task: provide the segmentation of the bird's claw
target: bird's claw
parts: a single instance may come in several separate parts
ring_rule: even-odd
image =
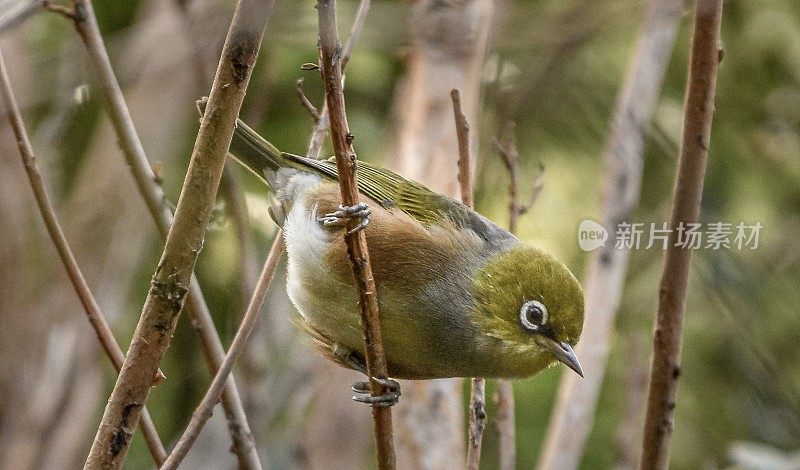
[[[386,388],[386,393],[375,396],[370,395],[371,391],[370,381],[358,381],[353,384],[352,390],[361,395],[356,395],[352,397],[353,400],[362,403],[368,404],[374,407],[389,407],[395,405],[398,401],[401,394],[400,385],[397,381],[386,378],[374,378],[373,376],[372,380]]]
[[[351,206],[339,205],[339,209],[334,212],[328,213],[316,219],[326,227],[338,227],[346,225],[350,219],[360,219],[358,224],[347,232],[348,235],[364,229],[370,222],[371,209],[364,203],[359,203]]]

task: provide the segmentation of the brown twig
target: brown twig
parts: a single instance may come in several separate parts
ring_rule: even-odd
[[[352,26],[348,40],[341,53],[341,68],[343,73],[346,68],[352,55],[354,47],[362,33],[367,13],[369,10],[371,4],[371,0],[361,0]]]
[[[472,180],[472,169],[471,167],[469,134],[470,128],[462,108],[460,92],[458,89],[454,89],[450,92],[453,105],[459,158],[457,162],[459,188],[462,202],[469,207],[473,207]]]
[[[506,121],[500,133],[500,137],[493,139],[493,145],[498,152],[509,174],[509,216],[508,225],[510,233],[515,234],[517,230],[520,217],[528,213],[536,201],[544,186],[544,166],[540,161],[538,171],[534,179],[530,196],[525,204],[519,203],[519,154],[516,141],[516,124],[512,121]],[[515,417],[515,405],[512,385],[510,381],[501,379],[498,382],[494,399],[498,407],[496,424],[499,441],[499,467],[504,470],[512,470],[516,468]]]
[[[535,201],[543,186],[543,168],[540,163],[540,170],[534,181],[533,189],[530,201],[525,207],[519,203],[519,155],[516,140],[516,124],[512,121],[507,121],[500,132],[500,136],[493,141],[494,146],[503,161],[509,175],[509,214],[508,227],[512,235],[516,233],[520,216],[527,212]],[[513,470],[516,466],[516,454],[515,403],[512,384],[509,380],[500,379],[497,384],[495,399],[497,406],[496,428],[498,433],[499,449],[499,467],[503,470]]]
[[[316,122],[310,138],[306,156],[313,159],[319,159],[324,141],[330,127],[330,122],[327,104],[324,104],[321,111],[319,113],[319,118]]]
[[[485,409],[486,405],[486,395],[485,390],[486,380],[483,378],[471,378],[471,386],[469,416],[469,431],[467,451],[467,469],[474,470],[479,470],[483,438],[487,417]]]
[[[279,261],[285,246],[282,232],[278,231],[263,268],[243,319],[224,360],[205,395],[193,414],[189,424],[165,462],[161,468],[163,470],[172,470],[178,467],[191,448],[207,420],[212,416],[213,408],[219,400],[225,383],[236,360],[243,350],[253,328],[257,321],[265,296],[274,276]]]
[[[228,422],[234,450],[240,461],[250,462],[245,465],[252,468],[259,458],[255,444],[259,437],[259,423],[263,422],[253,410],[259,408],[257,404],[264,398],[254,385],[260,368],[253,354],[244,353],[241,375],[241,400],[235,383],[231,377],[223,394],[222,403]],[[247,211],[247,207],[236,163],[228,160],[224,171],[220,190],[236,237],[239,257],[238,272],[237,315],[228,315],[229,321],[240,321],[246,311],[251,292],[254,288],[258,274],[258,267],[252,254],[252,236]],[[211,83],[210,65],[201,52],[200,40],[192,26],[192,20],[188,2],[184,0],[175,0],[175,4],[181,16],[183,29],[192,46],[192,57],[193,73],[198,92],[205,95]],[[194,293],[203,300],[198,284],[193,281],[189,291],[190,303],[189,314],[195,318],[192,323],[195,327],[201,323],[196,320],[202,316],[205,327],[199,328],[201,336],[210,336],[214,345],[212,354],[206,354],[213,375],[221,363],[225,354],[220,341],[212,338],[218,336],[210,318],[210,313],[204,302],[198,305],[203,315],[195,314],[191,299]],[[255,425],[251,434],[250,422],[254,421]],[[255,348],[254,341],[249,341],[248,346]]]
[[[529,212],[536,201],[544,186],[544,165],[539,161],[538,172],[533,181],[531,193],[527,202],[523,204],[519,202],[519,155],[516,142],[516,124],[512,121],[507,121],[502,130],[500,137],[493,140],[493,145],[498,152],[508,172],[510,178],[509,187],[509,231],[514,234],[518,227],[519,218]]]
[[[457,164],[457,143],[452,120],[452,104],[449,92],[454,88],[460,89],[465,112],[475,132],[479,123],[474,117],[480,114],[481,75],[491,36],[483,33],[493,30],[494,9],[501,3],[491,0],[456,1],[420,0],[411,3],[411,14],[409,18],[410,48],[406,56],[406,71],[398,87],[395,103],[397,114],[390,164],[400,174],[444,195],[457,198],[459,190],[458,180],[452,176]],[[396,423],[397,445],[401,463],[410,468],[444,468],[465,466],[464,405],[461,399],[464,381],[459,379],[443,379],[414,383],[399,405]]]
[[[319,159],[322,146],[326,135],[330,127],[330,120],[327,102],[324,102],[321,110],[317,110],[308,100],[302,92],[299,79],[297,89],[303,106],[307,108],[314,118],[315,126],[310,139],[306,155],[308,158]],[[367,13],[371,4],[370,0],[361,0],[356,15],[348,40],[341,53],[341,70],[343,74],[352,54],[354,48],[362,32]],[[342,87],[344,87],[344,77],[342,74]],[[314,70],[319,69],[318,65]]]
[[[515,417],[515,402],[512,383],[508,380],[500,379],[497,383],[495,397],[497,408],[496,426],[498,434],[498,448],[499,460],[498,465],[501,470],[514,470],[516,467],[516,440]]]
[[[450,93],[452,101],[457,139],[458,146],[457,175],[462,203],[471,208],[473,207],[473,195],[471,170],[472,162],[469,145],[469,125],[462,108],[460,91],[454,88]],[[480,465],[482,442],[486,423],[485,398],[485,378],[471,378],[471,392],[469,416],[469,431],[466,467],[471,470],[477,470]]]
[[[319,123],[321,116],[319,111],[311,102],[307,97],[304,92],[302,87],[305,80],[301,77],[296,80],[295,87],[295,91],[298,98],[303,106],[309,113],[314,121],[315,124]]]
[[[17,140],[17,144],[42,218],[49,235],[58,253],[89,320],[106,354],[111,360],[117,372],[119,372],[125,359],[125,355],[115,338],[85,279],[58,220],[45,186],[15,98],[13,93],[3,57],[0,52],[0,78],[2,82],[0,92],[7,107],[9,119]],[[166,453],[148,411],[143,409],[141,428],[149,450],[158,466],[166,460]],[[162,381],[164,377],[159,369],[155,381]]]
[[[676,403],[677,381],[680,374],[680,360],[682,341],[682,330],[692,251],[678,246],[676,227],[680,224],[689,224],[698,222],[713,116],[716,79],[719,60],[720,32],[723,0],[698,0],[696,4],[687,89],[685,101],[683,137],[673,197],[673,205],[670,220],[669,244],[665,254],[659,293],[659,301],[654,338],[654,345],[640,468],[667,469],[670,443],[673,426],[673,414]]]
[[[244,191],[238,170],[236,162],[228,161],[224,170],[220,188],[221,196],[225,202],[226,215],[230,221],[235,238],[238,251],[238,268],[237,277],[238,291],[236,301],[237,307],[235,315],[231,315],[231,320],[240,323],[248,307],[251,294],[255,286],[258,273],[258,266],[254,259],[253,242],[247,204]]]
[[[130,443],[131,429],[136,424],[150,387],[147,377],[152,377],[167,348],[187,293],[192,272],[200,250],[211,214],[236,120],[262,39],[270,4],[268,0],[241,0],[237,5],[225,43],[204,116],[175,213],[175,219],[170,231],[127,356],[108,403],[86,463],[86,468],[117,468],[122,464]]]
[[[637,49],[632,59],[614,111],[614,122],[604,155],[604,181],[603,200],[600,221],[609,234],[615,234],[618,224],[630,220],[639,199],[642,175],[644,146],[649,124],[657,103],[662,82],[675,40],[683,10],[683,0],[651,0],[648,5],[644,27],[637,41]],[[539,464],[540,469],[578,468],[593,420],[607,362],[614,323],[625,281],[630,250],[614,248],[615,241],[611,238],[604,246],[592,252],[584,284],[586,312],[584,324],[592,326],[584,330],[575,352],[584,365],[585,377],[581,378],[575,374],[563,374]]]
[[[75,27],[84,43],[98,78],[98,84],[105,101],[113,127],[118,136],[123,155],[133,175],[139,191],[162,237],[166,238],[173,220],[171,208],[154,174],[145,154],[109,60],[91,3],[87,1],[76,1],[74,9],[75,14],[68,15],[75,23]],[[229,379],[222,398],[222,405],[225,412],[233,444],[232,448],[242,466],[253,469],[260,468],[260,463],[251,434],[240,396],[233,379]],[[197,278],[192,274],[189,284],[188,310],[201,341],[203,355],[212,372],[216,371],[224,358],[225,353]]]
[[[41,1],[41,4],[46,10],[59,14],[67,18],[72,20],[76,20],[76,10],[75,8],[64,5],[48,0]]]
[[[331,123],[331,136],[336,159],[343,205],[353,206],[359,202],[359,195],[356,174],[357,158],[352,146],[353,136],[349,133],[342,84],[341,61],[336,58],[340,48],[337,31],[335,0],[318,0],[320,62]],[[386,388],[371,378],[387,378],[388,374],[381,336],[376,287],[372,273],[364,230],[359,230],[345,236],[348,252],[357,286],[363,332],[367,370],[371,386],[371,395],[376,396],[386,393]],[[392,434],[392,417],[390,407],[373,407],[374,430],[379,469],[391,469],[395,467],[395,459]],[[353,229],[357,221],[349,223],[349,229]]]

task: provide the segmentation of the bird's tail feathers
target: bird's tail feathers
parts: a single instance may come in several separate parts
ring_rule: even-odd
[[[266,175],[286,167],[297,167],[297,163],[288,157],[238,118],[229,151],[236,160],[266,182]]]

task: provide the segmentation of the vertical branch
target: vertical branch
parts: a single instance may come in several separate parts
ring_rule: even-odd
[[[516,124],[512,121],[508,121],[501,131],[501,137],[494,143],[497,149],[509,174],[509,185],[508,189],[509,199],[509,218],[508,225],[510,233],[515,233],[517,229],[520,213],[518,181],[519,177],[519,157],[515,140]]]
[[[173,220],[171,209],[147,159],[114,73],[100,32],[91,2],[86,0],[77,0],[71,9],[53,4],[45,3],[46,7],[64,15],[71,19],[84,44],[97,76],[98,84],[106,105],[112,125],[119,139],[121,149],[141,195],[162,237],[166,238]],[[227,418],[234,450],[241,465],[247,468],[260,468],[260,464],[240,396],[232,377],[226,385],[222,398],[222,406]],[[199,336],[204,357],[212,372],[216,372],[225,355],[223,347],[197,279],[193,274],[189,282],[188,311]]]
[[[225,359],[213,379],[209,388],[193,414],[189,424],[165,462],[161,468],[163,470],[175,470],[188,453],[206,422],[211,417],[214,407],[219,400],[225,383],[236,360],[243,350],[251,332],[258,319],[258,315],[280,259],[285,247],[282,231],[278,232],[271,248],[240,326],[232,342]]]
[[[460,89],[465,114],[473,128],[473,141],[477,135],[482,70],[489,46],[498,2],[491,0],[442,1],[434,0],[410,2],[410,30],[412,43],[407,58],[407,70],[397,88],[395,102],[397,121],[390,165],[398,173],[442,194],[458,198],[459,186],[452,174],[457,162],[454,150],[457,145],[455,129],[452,123],[452,102],[448,93],[454,88]],[[461,398],[463,381],[459,379],[440,379],[411,383],[405,387],[404,399],[398,405],[397,433],[402,466],[425,469],[465,466],[464,411]]]
[[[620,223],[630,220],[639,198],[642,174],[644,145],[651,117],[656,107],[663,78],[673,47],[683,9],[683,0],[650,0],[648,7],[647,16],[614,111],[614,122],[605,153],[603,202],[600,222],[610,234],[616,233],[615,227]],[[574,374],[565,374],[562,379],[539,464],[540,469],[577,468],[592,425],[610,348],[611,333],[622,293],[630,251],[614,249],[614,240],[592,253],[584,286],[586,311],[584,323],[592,328],[585,328],[575,353],[581,358],[586,372],[583,379]]]
[[[459,155],[457,161],[458,179],[462,203],[473,208],[473,196],[471,170],[472,161],[469,146],[469,125],[463,111],[459,89],[453,89],[450,94],[452,99]],[[467,457],[467,469],[474,470],[479,469],[482,447],[482,441],[486,423],[485,400],[485,378],[471,378],[471,384]]]
[[[323,103],[321,111],[317,111],[304,96],[300,98],[304,106],[311,111],[313,108],[312,116],[314,116],[315,126],[310,139],[306,155],[308,158],[319,159],[320,152],[326,135],[330,127],[330,119],[327,102]],[[371,4],[371,0],[361,0],[350,33],[348,40],[341,52],[341,69],[342,75],[347,66],[352,55],[353,50],[363,30],[366,16]],[[342,76],[342,86],[344,86],[344,74]],[[299,94],[302,91],[298,85]]]
[[[348,128],[342,84],[340,52],[336,21],[335,0],[318,0],[317,5],[319,21],[319,44],[321,60],[321,69],[325,86],[326,103],[328,107],[331,127],[331,136],[335,153],[343,204],[350,206],[358,203],[358,189],[356,177],[357,158],[352,146],[353,137]],[[357,286],[365,346],[366,363],[373,397],[387,392],[384,387],[371,378],[387,378],[388,374],[382,343],[376,288],[369,260],[369,255],[364,232],[360,230],[345,236],[348,252]],[[392,420],[390,407],[373,407],[374,430],[379,469],[395,468],[395,458],[392,437]],[[348,228],[352,230],[357,222],[351,221]]]
[[[676,227],[680,224],[689,224],[698,222],[713,117],[716,79],[719,60],[722,0],[697,0],[696,5],[687,90],[685,99],[683,136],[674,191],[670,227],[669,245],[665,254],[659,293],[659,302],[654,337],[654,345],[640,468],[666,469],[668,465],[669,448],[673,425],[673,413],[676,403],[677,381],[679,377],[683,319],[692,251],[678,246]]]
[[[514,121],[509,121],[504,124],[499,136],[493,143],[499,154],[509,174],[509,217],[508,224],[509,230],[512,234],[516,233],[520,217],[529,211],[537,199],[543,187],[543,179],[544,169],[540,162],[538,173],[533,181],[531,193],[528,202],[524,204],[519,201],[519,155],[516,140],[516,125]],[[498,408],[496,425],[499,439],[499,467],[503,470],[512,470],[516,468],[515,417],[515,405],[512,385],[510,381],[502,379],[497,384],[495,399]]]
[[[58,220],[45,186],[15,98],[13,94],[4,59],[0,53],[0,92],[6,105],[10,122],[17,140],[18,147],[42,218],[49,235],[58,253],[89,320],[106,354],[111,360],[117,372],[121,370],[125,355],[115,338],[85,279]],[[144,408],[141,427],[149,450],[158,466],[162,464],[166,458],[166,453],[148,411]],[[159,370],[156,375],[156,380],[164,379]]]
[[[457,89],[452,89],[451,94],[455,119],[456,133],[458,148],[458,159],[457,163],[458,173],[458,179],[462,202],[471,208],[473,207],[472,175],[470,149],[470,128],[462,107],[460,91]]]
[[[187,294],[192,272],[203,241],[212,210],[236,120],[262,39],[270,2],[266,0],[240,0],[236,8],[221,56],[207,106],[178,203],[173,224],[169,231],[163,253],[157,268],[125,361],[107,405],[86,463],[86,468],[119,468],[129,448],[132,427],[137,423],[155,372],[168,346],[176,325],[178,316]]]
[[[516,454],[515,405],[512,382],[502,379],[497,384],[495,399],[497,406],[497,412],[496,425],[498,433],[499,447],[499,466],[501,470],[513,470],[516,466]],[[508,121],[502,128],[499,138],[494,141],[494,145],[502,159],[509,175],[509,217],[508,224],[509,230],[512,234],[516,233],[519,218],[524,211],[519,201],[519,158],[515,134],[517,125],[512,121]],[[540,173],[535,180],[531,206],[542,186]]]
[[[500,379],[497,383],[495,398],[497,406],[497,410],[496,425],[498,434],[499,446],[499,468],[502,470],[514,470],[516,467],[516,443],[515,414],[515,402],[512,383],[508,380]]]

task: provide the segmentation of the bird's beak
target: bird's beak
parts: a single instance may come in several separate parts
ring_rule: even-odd
[[[540,344],[552,353],[558,360],[566,365],[582,377],[584,377],[581,365],[577,358],[573,349],[567,342],[558,342],[549,338],[543,337],[539,337],[543,340]]]

